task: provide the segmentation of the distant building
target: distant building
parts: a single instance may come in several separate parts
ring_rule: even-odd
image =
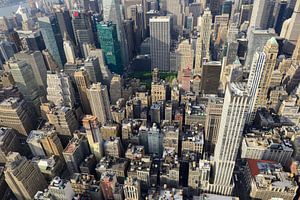
[[[170,59],[171,37],[171,20],[169,16],[165,16],[161,17],[156,17],[150,18],[150,42],[151,62],[151,66],[153,70],[156,66],[157,67],[162,71],[169,71],[170,69]]]
[[[103,22],[97,24],[98,39],[101,44],[101,47],[103,51],[105,60],[108,67],[111,71],[119,74],[123,73],[123,68],[122,57],[121,46],[118,39],[117,26],[117,25],[111,22],[103,23]]]

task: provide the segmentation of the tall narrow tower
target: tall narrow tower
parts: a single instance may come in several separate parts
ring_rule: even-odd
[[[249,104],[249,111],[247,117],[247,123],[250,124],[254,118],[255,116],[256,111],[255,108],[255,102],[257,98],[258,93],[263,72],[266,58],[266,54],[263,52],[256,52],[256,54],[254,56],[252,64],[250,70],[250,72],[247,85],[248,85],[250,97]]]
[[[169,16],[163,16],[159,17],[154,17],[150,19],[150,46],[151,62],[151,66],[153,70],[156,66],[157,67],[162,71],[169,71],[170,67],[170,59],[171,37],[171,21]]]
[[[225,94],[224,103],[222,112],[220,125],[219,132],[214,154],[214,176],[213,183],[210,187],[210,191],[214,193],[222,194],[227,195],[231,194],[233,187],[232,180],[233,172],[237,155],[241,140],[242,133],[244,126],[246,118],[248,107],[248,102],[249,96],[246,84],[242,83],[228,83],[227,88]]]
[[[211,32],[212,19],[212,15],[210,10],[206,9],[203,14],[202,18],[201,19],[201,26],[200,37],[202,38],[203,42],[203,47],[204,55],[208,60],[210,56],[209,51],[210,44]]]
[[[125,67],[129,63],[128,54],[127,42],[126,40],[124,27],[122,21],[121,5],[120,4],[118,0],[104,0],[102,1],[103,11],[103,17],[105,22],[110,21],[114,24],[116,24],[117,29],[118,39],[120,43],[122,56],[122,60]]]
[[[101,124],[104,125],[107,121],[112,119],[112,115],[110,109],[110,104],[109,97],[108,93],[107,88],[105,85],[101,85],[101,83],[98,83],[91,85],[87,92],[89,101],[93,115],[95,115],[98,119]]]
[[[85,114],[91,114],[91,110],[88,99],[87,94],[87,90],[90,85],[90,81],[87,73],[86,70],[82,69],[80,69],[74,73],[74,76],[76,83],[80,98],[83,110]]]
[[[276,63],[277,56],[278,52],[278,44],[275,38],[274,37],[270,39],[264,47],[263,53],[265,54],[265,59],[262,71],[260,80],[258,83],[258,85],[256,97],[253,102],[254,104],[251,109],[250,112],[252,112],[252,114],[251,120],[253,120],[255,115],[253,112],[256,112],[257,108],[266,106],[267,104],[267,96],[270,84],[272,73],[274,70]]]

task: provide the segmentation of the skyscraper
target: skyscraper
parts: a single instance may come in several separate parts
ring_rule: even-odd
[[[86,132],[86,136],[90,147],[91,152],[94,154],[98,161],[102,158],[103,154],[103,142],[99,127],[100,125],[98,120],[96,116],[88,115],[87,115],[83,118],[82,122]]]
[[[23,157],[19,153],[11,152],[8,156],[8,161],[6,164],[6,168],[4,173],[5,175],[5,180],[13,192],[16,198],[21,200],[22,199],[33,199],[35,194],[39,191],[43,191],[48,185],[43,175],[39,169],[37,165]]]
[[[21,144],[19,134],[15,129],[3,127],[0,127],[0,162],[1,164],[5,164],[7,161],[7,156],[9,152],[20,152],[21,150]]]
[[[77,45],[80,49],[81,56],[85,55],[84,54],[83,45],[85,43],[90,44],[94,44],[94,41],[92,29],[90,19],[89,13],[86,13],[82,10],[73,10],[72,15],[72,22],[74,34],[76,39],[76,43]]]
[[[264,68],[266,57],[265,53],[263,52],[256,52],[256,54],[254,56],[252,64],[250,70],[250,72],[247,85],[248,85],[250,97],[249,104],[249,112],[247,116],[247,123],[249,123],[254,119],[256,111],[254,107],[255,106],[255,102],[258,94],[259,85],[261,87],[260,82],[261,84],[262,75]]]
[[[33,102],[35,106],[39,106],[40,102],[40,98],[39,100],[40,95],[39,88],[38,86],[31,66],[27,63],[24,61],[12,60],[8,62],[12,76],[13,76],[15,83],[18,88],[24,96],[26,101],[27,100]]]
[[[55,73],[49,72],[47,75],[47,86],[48,84],[47,91],[47,100],[54,103],[56,105],[60,105],[67,106],[71,108],[74,106],[75,102],[75,94],[73,86],[70,77],[63,72],[53,72]]]
[[[32,130],[28,136],[27,138],[27,142],[30,148],[32,153],[34,156],[49,157],[53,155],[54,155],[58,156],[62,158],[63,147],[54,128],[47,128],[43,130]]]
[[[250,90],[253,99],[251,99],[250,122],[254,119],[257,108],[267,106],[267,97],[271,79],[276,63],[277,56],[279,47],[277,42],[275,38],[273,36],[267,43],[264,47],[263,53],[262,54],[255,57],[255,61],[257,62],[256,66],[254,61],[253,66],[255,68],[250,70],[255,72],[250,72],[249,81],[249,85],[252,85],[253,92],[251,91]]]
[[[71,40],[68,40],[66,33],[65,32],[63,44],[64,50],[65,56],[66,54],[66,59],[67,63],[75,63],[76,56],[75,51],[75,50],[74,46]]]
[[[69,10],[62,6],[56,6],[54,11],[55,13],[56,18],[59,26],[60,32],[60,33],[63,37],[66,33],[71,40],[73,44],[74,43],[76,42],[73,30],[72,23],[70,23],[71,19],[70,13]]]
[[[101,124],[105,124],[107,121],[112,119],[112,115],[110,109],[110,104],[109,97],[108,93],[107,88],[105,85],[101,85],[101,83],[95,83],[97,84],[92,84],[90,88],[87,91],[87,93],[89,101],[93,115],[97,117],[97,118]]]
[[[202,52],[202,58],[210,59],[210,45],[211,33],[212,19],[212,15],[210,10],[206,9],[201,17],[198,18],[198,26],[200,26],[200,39],[202,42],[202,50],[197,50]]]
[[[272,16],[274,5],[274,1],[272,0],[255,0],[253,5],[253,9],[249,27],[249,31],[256,29],[265,30],[271,27],[269,21]]]
[[[39,27],[42,33],[43,37],[46,47],[53,57],[56,62],[59,66],[61,68],[62,68],[66,61],[65,56],[63,49],[63,43],[62,36],[60,33],[59,27],[57,23],[57,20],[52,16],[48,17],[44,16],[46,17],[39,17],[38,20]]]
[[[161,16],[163,17],[154,17],[150,19],[150,42],[151,62],[151,66],[153,70],[156,66],[157,67],[162,71],[169,71],[170,67],[170,58],[171,36],[171,22],[170,17],[166,16]]]
[[[118,75],[114,75],[111,80],[110,85],[110,99],[112,104],[115,105],[118,100],[122,97],[122,80],[121,76]]]
[[[252,60],[256,51],[260,48],[264,46],[269,39],[273,36],[275,36],[275,32],[270,30],[252,30],[249,32],[248,30],[248,36],[247,34],[248,42],[248,47],[246,59],[245,64],[246,67],[248,67],[252,64]]]
[[[25,100],[18,98],[8,98],[0,103],[0,125],[5,126],[12,128],[16,130],[20,133],[26,136],[32,129],[36,128],[37,124],[35,113],[30,109],[31,107],[27,104]]]
[[[23,51],[18,53],[17,53],[14,55],[16,59],[24,61],[30,65],[35,79],[42,95],[43,93],[44,95],[47,84],[46,78],[47,74],[47,69],[41,52],[39,51],[33,51],[35,52],[27,51]]]
[[[181,32],[183,28],[185,23],[184,22],[185,17],[184,15],[184,11],[185,5],[183,4],[184,2],[180,0],[166,0],[166,5],[167,13],[172,15],[173,20],[173,25],[175,30]]]
[[[248,98],[249,96],[246,85],[242,83],[228,83],[227,88],[225,94],[224,103],[222,112],[220,125],[217,142],[215,149],[214,156],[214,163],[213,184],[211,185],[209,190],[212,192],[226,195],[231,194],[233,188],[232,181],[233,172],[237,155],[241,140],[242,132],[244,127],[246,116],[248,109]]]
[[[203,64],[202,74],[201,87],[201,92],[202,92],[206,94],[217,94],[218,92],[219,85],[220,81],[221,67],[222,69],[221,62],[216,61],[212,61]]]
[[[124,27],[122,22],[122,18],[121,5],[119,0],[104,0],[102,1],[103,11],[103,18],[106,22],[110,21],[114,24],[116,25],[117,34],[121,49],[122,61],[123,65],[126,66],[129,64],[127,43],[125,33]]]
[[[119,42],[117,34],[117,29],[116,25],[110,22],[104,23],[102,22],[97,24],[97,29],[99,41],[101,45],[102,50],[104,54],[104,57],[109,69],[113,72],[120,74],[123,72],[123,66],[122,59],[120,42]]]
[[[194,51],[192,47],[192,44],[188,41],[190,40],[183,40],[178,46],[178,47],[176,50],[176,63],[178,66],[178,71],[179,83],[181,80],[182,74],[185,69],[191,69],[193,68],[194,56]]]
[[[86,70],[82,69],[78,70],[74,73],[74,76],[76,83],[79,94],[82,107],[85,114],[91,114],[91,110],[88,99],[87,94],[87,90],[90,85],[90,81],[87,73]]]
[[[84,62],[84,67],[87,72],[89,76],[89,78],[92,83],[96,83],[101,81],[101,70],[99,64],[99,58],[91,56],[88,56]]]
[[[297,41],[300,33],[300,1],[298,0],[297,1],[292,16],[284,22],[280,36],[283,37],[293,43],[296,44]]]

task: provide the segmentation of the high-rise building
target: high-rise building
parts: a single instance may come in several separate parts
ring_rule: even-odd
[[[242,83],[231,83],[229,82],[225,93],[223,109],[222,112],[220,125],[217,142],[215,149],[214,156],[214,164],[213,183],[209,189],[212,192],[227,195],[231,193],[233,188],[232,181],[233,172],[240,144],[248,107],[248,98],[249,96],[246,85]]]
[[[218,92],[219,85],[220,81],[221,67],[222,69],[221,62],[216,61],[212,61],[203,64],[202,75],[201,88],[201,92],[205,93],[206,94],[217,94]]]
[[[123,24],[126,38],[128,51],[128,56],[129,60],[132,60],[134,56],[137,51],[138,50],[134,48],[134,23],[133,23],[134,21],[130,19],[131,20],[124,20]]]
[[[167,14],[171,14],[173,19],[172,18],[174,29],[177,31],[181,32],[183,28],[185,23],[184,21],[185,17],[184,12],[185,5],[183,4],[184,2],[180,0],[166,0],[166,6]]]
[[[258,94],[259,88],[260,87],[262,87],[261,83],[262,75],[264,68],[265,64],[266,56],[264,52],[256,52],[253,59],[248,80],[248,85],[250,97],[249,104],[249,112],[247,118],[247,123],[249,123],[254,119],[256,112],[257,107],[255,108],[254,109],[256,99]]]
[[[0,162],[1,164],[5,164],[7,161],[7,156],[9,152],[21,152],[21,146],[19,134],[16,130],[12,129],[13,128],[0,127]]]
[[[111,71],[119,74],[123,72],[123,65],[122,60],[121,45],[119,40],[118,39],[117,30],[117,26],[111,22],[108,22],[104,23],[102,22],[97,24],[97,26],[98,38],[104,55],[105,61]]]
[[[192,47],[192,44],[188,41],[190,40],[183,40],[178,46],[178,47],[175,52],[176,54],[176,63],[178,67],[178,74],[179,82],[181,82],[182,74],[185,69],[191,69],[193,68],[194,56],[194,51]]]
[[[12,128],[16,130],[23,135],[27,136],[27,134],[37,126],[37,118],[31,108],[26,102],[26,101],[20,98],[9,98],[7,99],[6,99],[0,103],[0,125]]]
[[[284,20],[283,26],[281,31],[280,36],[283,37],[293,43],[296,44],[297,41],[300,33],[300,1],[297,1],[295,6],[294,11],[291,17],[285,21]]]
[[[75,132],[74,135],[74,136],[69,142],[67,146],[64,150],[63,152],[63,156],[67,165],[68,169],[70,173],[78,173],[79,171],[79,166],[80,164],[90,153],[88,142],[84,134],[79,132]]]
[[[157,124],[153,123],[152,127],[149,130],[147,134],[147,138],[148,142],[147,146],[148,148],[148,153],[153,154],[155,154],[159,156],[162,156],[163,150],[163,145],[164,135],[157,126]]]
[[[169,16],[164,16],[160,17],[154,17],[150,19],[150,47],[151,61],[151,65],[152,69],[156,68],[157,67],[162,71],[169,71],[170,69],[170,59],[171,37],[171,20]]]
[[[296,46],[293,52],[292,59],[295,63],[300,63],[300,35],[297,41]]]
[[[47,49],[46,49],[42,51],[43,57],[45,61],[45,63],[47,67],[47,69],[51,71],[52,72],[59,71],[59,67],[58,65],[51,54]]]
[[[102,1],[103,11],[103,18],[105,22],[111,21],[112,23],[116,25],[117,35],[119,42],[121,48],[122,62],[124,66],[127,66],[129,63],[128,51],[127,44],[124,27],[122,21],[122,13],[121,8],[120,1],[116,0],[104,0]]]
[[[211,153],[214,152],[214,149],[217,142],[219,129],[220,125],[222,111],[223,105],[223,99],[221,98],[215,97],[211,97],[213,98],[209,98],[206,110],[205,132],[205,139],[207,146],[207,151],[208,149]]]
[[[249,81],[248,84],[251,88],[250,92],[251,96],[250,107],[249,113],[250,115],[247,120],[248,122],[252,122],[255,116],[256,111],[259,107],[263,107],[267,106],[267,97],[270,85],[271,78],[276,64],[277,56],[279,47],[277,41],[273,36],[267,43],[264,47],[264,49],[262,53],[256,55],[252,67],[249,77]]]
[[[11,43],[7,41],[1,41],[0,44],[0,63],[4,63],[8,61],[11,57],[13,57],[15,52],[13,48],[12,43]]]
[[[84,62],[84,67],[87,72],[89,76],[89,78],[92,83],[96,83],[101,81],[102,79],[101,74],[101,70],[99,64],[99,58],[91,56],[88,56]]]
[[[43,175],[39,169],[37,165],[23,157],[19,153],[11,152],[8,156],[8,161],[6,164],[6,168],[4,172],[5,176],[5,180],[11,189],[17,199],[33,199],[35,194],[39,191],[43,191],[48,185]]]
[[[56,6],[54,9],[54,10],[58,25],[59,25],[60,33],[63,37],[66,33],[72,42],[73,43],[75,43],[76,42],[74,34],[73,29],[72,23],[70,23],[71,19],[70,13],[69,10],[62,6]]]
[[[100,125],[98,120],[96,116],[88,115],[87,115],[83,118],[82,123],[83,121],[83,127],[85,128],[87,140],[88,140],[89,146],[91,151],[95,156],[98,161],[103,157],[103,142],[99,127]]]
[[[30,148],[33,155],[36,156],[40,156],[45,158],[54,155],[59,156],[62,158],[63,147],[54,128],[54,127],[49,126],[42,130],[32,130],[28,136],[26,140]]]
[[[45,91],[47,84],[46,75],[47,77],[47,69],[41,52],[39,51],[32,52],[28,51],[24,51],[17,53],[13,56],[18,60],[24,61],[30,65],[35,79],[42,93],[41,93],[42,95]]]
[[[72,108],[74,107],[75,103],[75,94],[71,79],[68,75],[63,72],[48,72],[47,77],[47,100],[54,103],[55,105],[59,105],[66,106]]]
[[[93,115],[97,117],[97,118],[101,124],[105,124],[107,121],[112,119],[112,115],[110,109],[110,104],[109,97],[107,89],[107,86],[100,84],[102,83],[98,83],[96,84],[92,84],[90,88],[87,91],[87,93],[89,101]]]
[[[83,45],[85,43],[90,44],[94,44],[94,41],[92,29],[90,19],[89,13],[87,13],[82,10],[73,10],[72,13],[72,22],[74,34],[76,39],[76,43],[79,48],[80,48],[81,56],[85,55],[84,54]]]
[[[23,49],[26,49],[30,51],[42,51],[46,48],[45,45],[42,35],[40,31],[35,31],[30,34],[23,37],[22,39],[22,43]]]
[[[221,14],[221,11],[223,0],[210,0],[209,3],[209,8],[211,11],[213,19],[218,15]]]
[[[55,61],[61,69],[63,69],[62,68],[66,61],[64,52],[63,47],[63,37],[60,33],[59,27],[57,23],[57,20],[52,16],[48,17],[46,16],[44,17],[39,17],[38,20],[39,27],[42,33],[43,37],[46,47],[50,53],[53,57]]]
[[[65,32],[63,44],[64,50],[64,52],[66,56],[66,61],[67,63],[71,63],[74,64],[76,59],[75,49],[73,44],[71,40],[68,40],[66,33]]]
[[[24,95],[25,99],[34,103],[34,105],[39,106],[40,102],[40,98],[39,100],[40,95],[39,88],[36,81],[32,68],[29,64],[24,61],[23,61],[12,60],[8,62],[10,69],[10,71],[12,75],[16,85],[22,94]]]
[[[110,85],[110,99],[112,104],[115,105],[118,100],[122,97],[122,80],[121,76],[117,75],[114,75],[111,80]]]
[[[47,118],[50,124],[54,125],[54,126],[62,140],[63,145],[67,141],[72,137],[74,131],[78,129],[79,125],[74,113],[74,112],[71,108],[63,106],[57,106],[53,107],[47,108],[46,113]]]
[[[74,76],[76,83],[79,94],[82,107],[85,114],[91,114],[91,110],[88,99],[87,94],[87,90],[90,85],[90,82],[88,74],[86,70],[82,69],[78,70],[74,73]]]
[[[272,15],[274,7],[274,1],[272,0],[255,0],[253,5],[253,9],[249,27],[249,31],[257,29],[264,30],[265,30],[273,26],[273,24],[270,24],[270,22]]]
[[[251,66],[253,58],[255,53],[259,48],[263,47],[270,38],[275,36],[275,32],[270,30],[252,30],[248,33],[247,38],[248,36],[248,46],[246,60],[244,65],[248,67]]]
[[[202,60],[205,58],[209,60],[210,58],[210,45],[211,33],[212,19],[212,15],[210,10],[208,9],[206,9],[201,17],[198,18],[198,25],[197,25],[200,29],[200,35],[198,39],[197,37],[196,48],[196,52],[195,50],[196,55],[195,66],[195,73],[200,73],[201,75],[202,69]]]

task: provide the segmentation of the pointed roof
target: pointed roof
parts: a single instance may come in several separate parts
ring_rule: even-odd
[[[271,43],[270,44],[278,46],[278,44],[275,37],[273,37],[267,41],[269,42],[267,43]]]

